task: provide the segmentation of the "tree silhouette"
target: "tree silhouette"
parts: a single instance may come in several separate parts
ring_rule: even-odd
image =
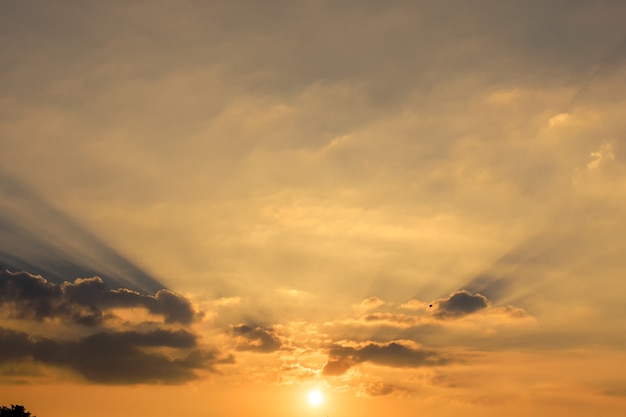
[[[31,417],[31,414],[31,413],[26,411],[24,406],[18,405],[11,405],[11,409],[5,406],[0,407],[0,417]]]

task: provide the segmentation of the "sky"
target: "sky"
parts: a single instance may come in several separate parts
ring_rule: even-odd
[[[622,416],[626,410],[626,238],[626,28],[626,3],[620,0],[456,0],[432,1],[277,0],[86,2],[65,0],[0,1],[0,405],[20,404],[39,417],[108,416],[122,412],[139,417],[189,415],[281,417],[416,416]],[[306,398],[316,389],[322,403],[310,404]]]

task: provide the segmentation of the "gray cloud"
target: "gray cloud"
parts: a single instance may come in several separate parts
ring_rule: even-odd
[[[36,339],[24,332],[0,328],[0,364],[31,360],[41,364],[65,367],[75,371],[90,381],[105,384],[170,383],[180,383],[195,379],[197,370],[216,372],[215,365],[234,362],[233,356],[221,356],[218,351],[197,349],[196,336],[184,330],[171,331],[167,330],[157,330],[146,333],[132,331],[126,332],[103,332],[91,335],[76,341],[59,341],[47,338]],[[169,352],[174,351],[178,356],[158,352],[162,348],[169,348]]]
[[[8,307],[11,314],[18,318],[39,320],[61,318],[88,326],[99,325],[111,308],[121,308],[141,307],[153,314],[162,316],[167,323],[190,324],[197,315],[189,300],[168,290],[160,290],[154,295],[145,295],[126,289],[110,290],[100,277],[77,279],[73,283],[65,282],[60,285],[52,283],[41,277],[24,272],[14,273],[6,270],[0,272],[0,306]]]
[[[446,318],[459,317],[473,313],[487,308],[490,304],[489,300],[484,296],[480,294],[473,294],[466,290],[463,290],[453,293],[448,298],[440,299],[435,302],[436,308],[434,315],[440,318]]]
[[[336,345],[331,347],[328,354],[329,358],[323,369],[323,374],[332,376],[342,374],[352,367],[360,363],[369,362],[381,365],[393,367],[416,367],[444,365],[450,362],[451,358],[446,355],[436,352],[406,345],[401,342],[390,342],[382,344],[370,342],[359,347]]]
[[[279,350],[283,345],[272,327],[267,328],[258,326],[252,326],[244,324],[232,326],[232,333],[237,336],[237,350],[251,351],[267,353]]]
[[[32,349],[32,342],[27,333],[14,331],[6,329],[0,327],[0,363],[8,363],[23,359],[29,356],[29,353]]]

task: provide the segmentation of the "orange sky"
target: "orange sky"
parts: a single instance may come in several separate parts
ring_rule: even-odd
[[[626,105],[626,4],[621,1],[350,1],[154,1],[85,3],[59,0],[0,3],[0,405],[21,404],[38,417],[106,416],[123,411],[141,417],[180,414],[238,416],[457,416],[623,415],[626,410],[626,336],[623,273],[626,267],[626,169],[623,158]],[[306,401],[312,388],[325,396],[317,408]]]

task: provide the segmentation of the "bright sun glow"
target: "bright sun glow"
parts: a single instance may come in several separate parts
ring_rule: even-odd
[[[321,392],[318,390],[311,390],[308,395],[308,399],[309,403],[313,406],[318,406],[323,401],[323,397]]]

